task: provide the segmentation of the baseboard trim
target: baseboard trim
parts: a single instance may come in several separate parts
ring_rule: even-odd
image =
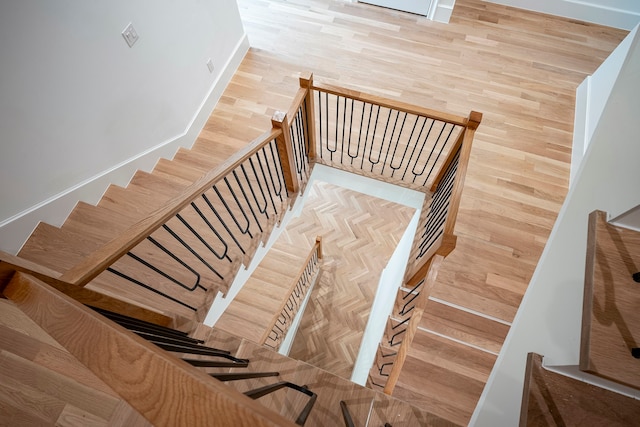
[[[151,171],[160,158],[171,158],[180,147],[191,148],[207,120],[250,47],[246,32],[237,43],[234,50],[217,79],[212,84],[207,94],[183,132],[144,151],[67,189],[0,222],[0,250],[13,254],[17,253],[37,225],[41,221],[58,226],[62,224],[78,201],[94,204],[97,203],[110,184],[125,186],[137,170]]]
[[[591,2],[576,0],[542,0],[537,2],[533,2],[525,0],[484,0],[489,2],[533,11],[565,17],[572,19],[588,22],[629,30],[633,29],[640,21],[640,12],[636,11],[617,8],[602,4],[598,4]]]

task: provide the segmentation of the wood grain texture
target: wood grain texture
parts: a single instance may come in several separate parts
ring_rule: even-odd
[[[43,283],[21,273],[17,273],[5,290],[5,295],[58,341],[84,365],[113,389],[154,425],[209,425],[213,422],[223,425],[230,423],[249,426],[260,425],[293,425],[282,418],[181,361],[115,324],[99,316]]]
[[[119,397],[114,391],[98,378],[15,306],[10,300],[0,300],[0,425],[15,426],[65,426],[69,425],[98,426],[147,426],[151,425],[136,411]]]
[[[575,88],[598,67],[628,32],[474,0],[457,0],[450,23],[445,25],[409,14],[358,3],[317,0],[276,1],[239,0],[241,16],[252,46],[205,127],[206,132],[194,145],[193,150],[214,146],[212,134],[230,144],[247,136],[254,137],[269,124],[274,110],[286,110],[299,86],[299,72],[312,71],[316,80],[464,117],[473,109],[484,114],[475,136],[455,229],[456,249],[444,260],[432,296],[503,322],[480,321],[482,331],[472,332],[465,324],[467,317],[453,311],[434,329],[495,352],[500,348],[505,325],[511,323],[554,223],[568,187],[575,95]],[[474,398],[456,399],[458,405],[468,405],[462,412],[471,414],[483,385],[482,380],[472,386]],[[458,364],[443,364],[434,379],[457,378]],[[416,373],[435,366],[415,364]],[[463,353],[471,362],[475,353]],[[433,379],[423,379],[426,388]]]
[[[631,348],[640,347],[640,317],[637,310],[640,305],[640,290],[631,275],[640,270],[640,232],[612,225],[607,222],[607,213],[600,211],[593,211],[589,217],[589,232],[588,236],[580,363],[580,369],[608,379],[640,389],[640,363],[631,354]]]
[[[542,364],[543,357],[534,353],[528,353],[520,421],[520,426],[546,426],[553,425],[576,426],[627,426],[636,425],[640,416],[640,403],[635,399],[559,374],[546,370]]]
[[[312,243],[317,235],[323,235],[323,264],[321,274],[313,289],[306,309],[290,351],[290,356],[326,370],[343,378],[350,378],[381,274],[410,221],[414,209],[333,185],[316,181],[306,199],[300,217],[292,219],[280,237],[293,246]]]

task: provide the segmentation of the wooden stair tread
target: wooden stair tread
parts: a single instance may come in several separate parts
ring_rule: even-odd
[[[160,195],[167,200],[169,200],[182,192],[192,182],[176,177],[174,178],[162,177],[139,170],[136,172],[127,186],[128,189],[130,186],[139,187],[143,189]]]
[[[140,219],[135,216],[129,215],[100,207],[91,205],[80,201],[65,221],[61,228],[100,242],[105,243],[111,240],[124,231]]]
[[[640,390],[640,361],[631,356],[631,347],[640,347],[640,314],[638,310],[640,303],[640,285],[632,280],[632,275],[638,267],[640,256],[640,232],[612,225],[606,222],[606,212],[596,211],[590,215],[587,251],[587,271],[585,275],[585,285],[580,364],[580,369],[635,388]]]
[[[396,397],[422,409],[458,424],[465,425],[469,422],[473,409],[495,362],[496,356],[418,329],[414,338],[393,394]]]
[[[220,319],[216,323],[215,328],[228,333],[237,333],[244,338],[257,343],[260,341],[264,333],[265,329],[264,325],[258,324],[248,321],[245,315],[245,312],[240,313],[239,315],[232,312],[232,310],[227,309]]]
[[[172,161],[167,159],[161,158],[154,168],[152,174],[162,176],[167,178],[172,177],[176,177],[188,181],[195,182],[202,177],[205,173],[190,167],[183,165],[176,161]]]
[[[388,396],[382,393],[377,393],[373,405],[370,419],[368,425],[375,426],[384,426],[386,421],[393,426],[427,426],[450,427],[460,426],[463,424],[457,424],[428,412],[419,410],[415,407],[392,396]]]
[[[189,166],[190,168],[202,171],[207,172],[213,169],[224,161],[224,159],[219,158],[208,153],[202,152],[196,152],[181,147],[176,153],[172,160]]]
[[[418,329],[414,337],[409,353],[412,356],[440,366],[449,366],[456,365],[454,370],[461,375],[480,381],[486,381],[493,367],[497,356],[493,354],[474,348],[465,345],[437,335]]]
[[[428,300],[422,317],[419,326],[426,329],[454,338],[495,353],[499,352],[509,330],[509,326],[491,319],[479,316],[433,300]]]
[[[132,186],[125,188],[113,185],[111,185],[104,194],[97,205],[104,208],[129,214],[132,214],[141,219],[148,215],[159,208],[169,200],[165,195],[154,193],[153,191],[136,186]]]
[[[64,229],[58,228],[45,223],[39,223],[18,253],[18,256],[38,263],[44,266],[63,273],[76,265],[101,245],[100,241],[92,240],[83,235]]]
[[[520,421],[520,426],[557,425],[622,426],[637,425],[640,414],[640,401],[566,376],[546,370],[542,365],[542,356],[532,353],[528,353]]]
[[[242,392],[279,381],[289,381],[300,385],[304,384],[319,396],[305,426],[343,425],[340,409],[339,402],[344,399],[357,426],[366,424],[372,404],[375,412],[373,419],[380,420],[380,425],[396,420],[396,425],[431,425],[430,423],[440,421],[443,426],[453,425],[429,413],[420,410],[394,398],[361,386],[303,362],[279,354],[267,348],[242,338],[235,356],[251,360],[247,372],[275,371],[280,373],[279,377],[257,379],[230,383],[230,385]],[[290,419],[295,419],[308,398],[291,389],[284,392],[277,392],[259,399],[264,405]],[[223,342],[228,342],[235,335],[222,332],[215,327],[209,336],[216,336]],[[401,424],[401,420],[419,420],[418,424]],[[232,371],[240,372],[245,370],[237,368]]]

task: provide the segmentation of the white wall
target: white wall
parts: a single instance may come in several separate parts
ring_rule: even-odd
[[[125,185],[137,168],[149,170],[161,155],[171,157],[179,145],[190,146],[248,47],[235,0],[188,0],[177,2],[165,0],[91,2],[82,0],[27,0],[0,2],[0,249],[15,253],[39,219],[59,225],[78,199],[95,203],[110,182]],[[128,47],[120,33],[130,21],[141,37],[132,48]],[[211,57],[216,69],[211,74],[205,64]]]
[[[489,2],[565,17],[588,22],[596,23],[608,26],[630,30],[640,22],[640,3],[636,0],[538,0],[490,0]]]
[[[587,77],[579,86],[576,91],[576,106],[572,149],[570,183],[573,183],[594,132],[621,68],[627,56],[638,27],[636,26],[592,75]]]
[[[604,210],[614,217],[640,204],[640,169],[636,166],[640,155],[640,119],[640,96],[640,38],[635,31],[629,54],[624,63],[595,130],[591,142],[551,234],[472,419],[470,424],[478,426],[509,426],[518,424],[527,352],[535,352],[545,356],[545,365],[552,366],[578,365],[585,264],[588,214],[594,210]]]

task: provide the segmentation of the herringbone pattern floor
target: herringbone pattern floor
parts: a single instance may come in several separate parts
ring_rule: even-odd
[[[239,147],[268,128],[275,108],[286,112],[298,86],[297,78],[301,71],[314,71],[316,79],[423,106],[463,115],[474,109],[485,115],[476,135],[455,232],[459,236],[456,250],[444,261],[432,296],[470,310],[453,316],[442,323],[431,316],[429,330],[453,335],[489,352],[498,352],[508,324],[512,321],[567,191],[576,87],[600,65],[628,32],[512,8],[478,0],[457,0],[449,25],[432,22],[418,16],[354,2],[326,0],[239,0],[240,13],[252,46],[194,147]],[[460,368],[482,356],[460,346],[465,363],[437,366],[445,374],[418,379],[420,391],[451,402],[459,401],[453,411],[443,407],[443,413],[462,425],[470,419],[484,380]],[[453,373],[460,379],[455,388],[442,388]],[[458,399],[457,390],[466,389],[473,398]],[[500,320],[474,321],[480,313]],[[484,363],[478,366],[485,376],[491,367]],[[416,364],[413,374],[428,372]],[[427,403],[429,396],[415,398]]]
[[[290,352],[291,357],[307,362],[344,378],[350,378],[378,283],[378,279],[404,232],[414,212],[413,208],[408,207],[322,182],[315,182],[306,200],[301,215],[290,222],[280,239],[286,239],[293,245],[300,244],[300,240],[313,241],[316,235],[322,235],[324,259],[321,275],[312,292],[310,300]]]

